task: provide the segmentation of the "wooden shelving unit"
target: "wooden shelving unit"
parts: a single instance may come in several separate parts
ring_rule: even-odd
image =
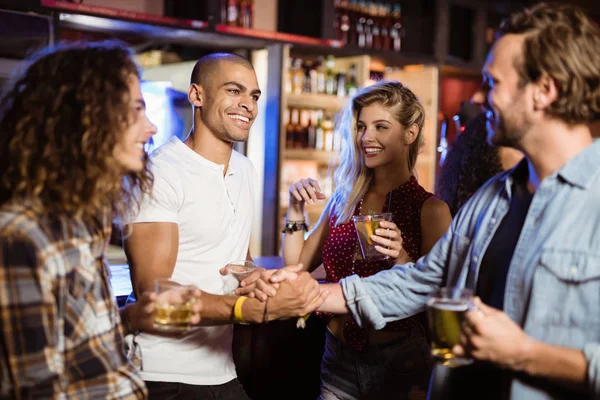
[[[336,112],[340,110],[344,107],[348,100],[347,98],[341,98],[333,95],[319,94],[295,94],[291,93],[287,95],[287,107],[298,108],[321,109],[329,111]]]
[[[339,163],[340,159],[338,153],[332,152],[328,152],[320,150],[306,149],[286,149],[284,155],[284,159],[287,160],[315,161],[320,164],[327,165],[335,165]]]

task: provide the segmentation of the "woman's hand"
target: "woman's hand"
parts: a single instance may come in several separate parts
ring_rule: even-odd
[[[326,196],[321,191],[321,189],[317,181],[311,178],[303,179],[289,186],[289,204],[290,208],[303,213],[304,205],[307,204],[315,204],[319,200],[323,200]]]
[[[381,221],[378,228],[370,238],[375,242],[379,244],[374,247],[378,251],[389,256],[391,261],[395,264],[402,264],[413,261],[404,249],[401,232],[395,223],[390,221]]]

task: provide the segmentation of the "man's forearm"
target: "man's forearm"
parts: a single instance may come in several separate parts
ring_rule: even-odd
[[[531,376],[544,378],[555,381],[561,381],[566,384],[579,388],[584,389],[587,381],[587,361],[583,352],[579,350],[546,344],[535,340],[531,340],[521,362],[515,365],[515,369]]]
[[[347,306],[346,300],[342,290],[342,286],[338,283],[334,284],[320,284],[321,291],[329,291],[329,294],[324,303],[319,307],[319,311],[332,313],[337,314],[348,314],[349,310]]]
[[[234,314],[233,309],[239,296],[231,296],[217,295],[203,292],[201,299],[203,306],[201,313],[201,320],[200,325],[207,326],[229,324],[234,323]],[[263,321],[264,311],[265,304],[253,298],[247,298],[242,306],[242,314],[244,322],[259,323]]]

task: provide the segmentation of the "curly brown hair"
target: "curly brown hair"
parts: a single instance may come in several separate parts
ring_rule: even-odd
[[[487,141],[486,119],[485,114],[480,114],[467,124],[465,131],[458,135],[447,155],[437,182],[437,195],[448,204],[453,217],[458,211],[475,192],[489,179],[503,170],[498,149],[489,145]]]
[[[139,194],[150,192],[153,178],[147,161],[143,170],[137,173],[124,170],[113,156],[113,149],[129,125],[129,78],[140,75],[129,50],[117,41],[98,43],[80,42],[48,48],[32,56],[22,72],[4,94],[0,102],[0,205],[12,202],[25,202],[36,210],[53,215],[65,215],[98,221],[113,217],[120,217],[139,207]]]
[[[553,79],[558,91],[557,99],[548,108],[548,114],[561,118],[568,123],[588,123],[600,118],[600,50],[600,31],[598,25],[588,18],[583,10],[575,6],[542,3],[513,14],[501,24],[497,36],[508,34],[526,34],[522,57],[514,62],[519,73],[521,86],[537,81],[540,76],[546,74]]]

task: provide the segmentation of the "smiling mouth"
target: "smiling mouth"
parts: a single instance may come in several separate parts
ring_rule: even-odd
[[[234,120],[242,122],[245,124],[249,124],[250,123],[250,119],[247,117],[237,114],[228,114],[228,117]]]
[[[384,150],[381,148],[367,147],[369,148],[364,148],[364,150],[365,154],[370,155],[374,155],[378,154]]]

